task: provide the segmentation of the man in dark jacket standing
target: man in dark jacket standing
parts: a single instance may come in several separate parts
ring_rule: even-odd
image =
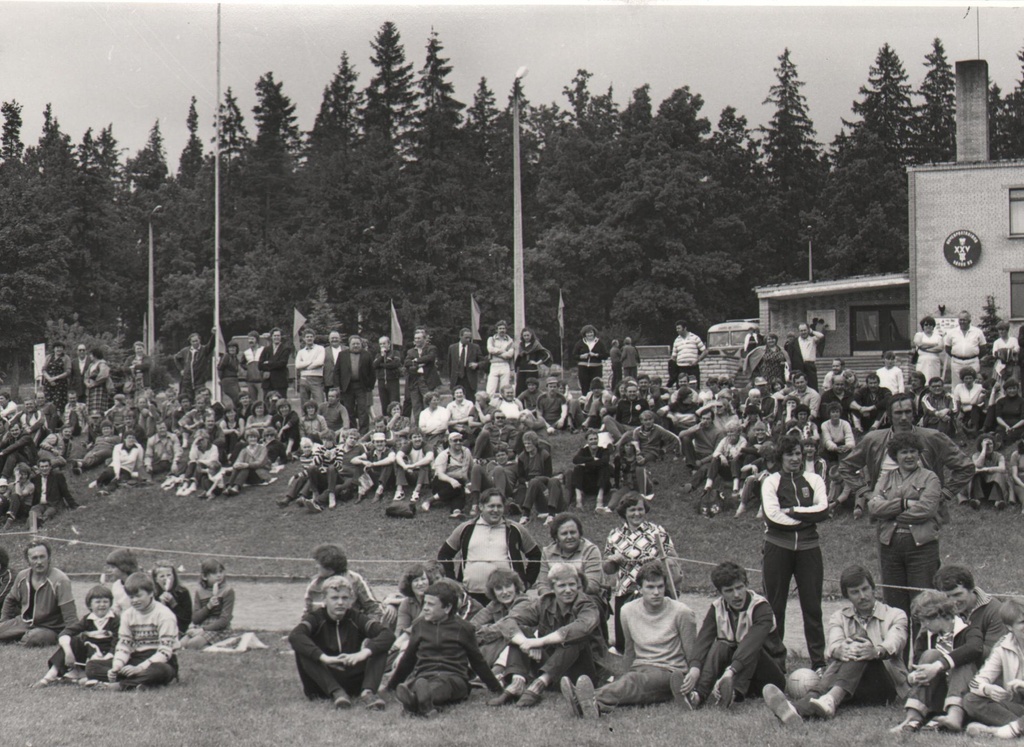
[[[259,370],[269,375],[263,380],[264,398],[268,397],[274,391],[283,398],[287,396],[287,392],[289,380],[288,369],[288,361],[291,354],[291,348],[283,342],[281,328],[274,328],[271,332],[271,344],[262,348],[259,360]]]
[[[425,329],[419,327],[414,334],[414,346],[407,351],[405,359],[405,366],[407,373],[407,392],[411,405],[411,416],[413,423],[418,423],[419,415],[424,408],[425,394],[435,389],[441,385],[441,380],[437,368],[438,352],[437,347],[430,343]]]
[[[198,333],[192,333],[189,337],[189,346],[176,353],[173,358],[179,369],[181,380],[178,395],[185,396],[194,401],[196,388],[204,386],[210,381],[212,376],[211,358],[216,332],[215,328],[211,334],[210,340],[203,346]]]
[[[369,427],[370,415],[370,404],[372,396],[374,377],[371,354],[364,347],[362,339],[358,336],[351,336],[349,340],[349,349],[339,355],[333,371],[334,380],[331,385],[338,387],[342,401],[352,420],[352,427],[357,427],[364,431]]]
[[[449,347],[448,354],[448,370],[451,388],[462,386],[468,399],[472,401],[478,388],[480,363],[483,356],[480,346],[472,340],[472,331],[464,327],[460,332],[460,340]]]
[[[395,635],[378,621],[370,619],[352,607],[356,596],[349,581],[340,575],[326,579],[322,586],[325,596],[325,605],[306,613],[288,637],[295,654],[300,679],[306,697],[312,699],[332,698],[336,708],[350,708],[354,696],[367,710],[384,710],[386,704],[377,693],[384,675],[388,651],[395,640]]]

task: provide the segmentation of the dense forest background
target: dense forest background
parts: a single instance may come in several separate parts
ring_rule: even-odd
[[[521,89],[527,323],[553,351],[558,351],[557,294],[564,293],[567,344],[584,323],[594,323],[605,337],[631,335],[635,341],[669,342],[675,318],[686,317],[697,331],[725,318],[757,315],[753,286],[806,278],[808,242],[813,239],[816,279],[907,269],[907,165],[954,160],[955,136],[954,76],[939,38],[921,61],[925,72],[916,89],[895,49],[883,44],[834,141],[819,143],[791,50],[779,54],[774,85],[764,94],[771,120],[759,129],[732,107],[705,113],[701,95],[684,84],[655,107],[646,85],[628,93],[590,90],[591,73],[582,69],[564,86],[564,101],[535,105]],[[221,318],[225,337],[279,325],[289,327],[296,307],[323,333],[331,327],[374,335],[387,331],[391,298],[409,339],[414,325],[426,324],[439,344],[448,344],[469,320],[470,292],[482,307],[484,326],[512,315],[512,91],[494,91],[482,77],[471,102],[456,101],[443,42],[436,32],[427,39],[421,65],[410,61],[396,25],[384,22],[372,42],[372,69],[358,71],[344,52],[324,94],[312,131],[300,132],[285,83],[269,71],[255,83],[257,106],[243,114],[230,87],[221,100]],[[72,140],[49,105],[38,141],[26,147],[19,103],[3,102],[0,158],[0,372],[28,363],[32,343],[70,334],[99,336],[117,346],[140,337],[146,305],[147,233],[151,217],[156,238],[156,316],[161,348],[173,353],[192,330],[209,331],[213,314],[213,124],[199,122],[194,100],[181,119],[191,135],[182,154],[166,154],[159,120],[142,151],[125,156],[110,124]],[[1024,49],[1020,50],[1022,76],[1005,92],[992,82],[990,93],[992,158],[1024,158]]]

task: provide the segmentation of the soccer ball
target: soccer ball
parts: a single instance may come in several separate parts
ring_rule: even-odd
[[[793,671],[788,675],[786,689],[788,695],[794,699],[799,699],[807,695],[811,689],[819,683],[820,677],[814,670],[807,668],[802,668]]]

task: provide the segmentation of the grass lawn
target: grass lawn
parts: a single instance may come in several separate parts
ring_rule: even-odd
[[[130,693],[85,690],[71,685],[58,685],[38,692],[27,688],[44,670],[41,653],[10,645],[0,655],[0,681],[4,682],[3,744],[9,747],[49,747],[116,742],[153,746],[214,747],[233,745],[279,747],[283,745],[469,745],[599,745],[641,747],[660,745],[840,745],[918,743],[968,744],[970,740],[947,737],[898,739],[886,732],[901,716],[895,709],[872,708],[848,709],[834,722],[815,724],[804,734],[783,731],[760,700],[736,705],[730,713],[709,709],[694,713],[681,711],[671,704],[645,708],[626,708],[598,721],[572,720],[557,693],[550,693],[538,707],[528,712],[512,707],[492,709],[484,705],[485,694],[475,690],[470,702],[446,711],[432,721],[403,717],[400,705],[389,697],[385,713],[371,713],[355,708],[349,712],[336,712],[327,702],[311,703],[302,698],[292,656],[281,652],[286,644],[265,638],[271,650],[236,655],[187,652],[180,656],[182,681],[161,689]]]
[[[47,653],[7,646],[0,653],[0,682],[5,682],[1,745],[68,745],[117,738],[157,745],[264,745],[337,743],[340,730],[357,744],[386,745],[426,744],[633,745],[747,745],[753,740],[770,745],[897,743],[904,740],[885,733],[902,716],[898,709],[848,709],[833,723],[816,725],[809,736],[784,733],[761,703],[739,705],[734,712],[681,713],[669,705],[646,709],[626,709],[598,723],[571,721],[554,694],[533,713],[487,709],[477,693],[470,703],[429,722],[405,720],[394,702],[384,714],[334,712],[328,705],[309,704],[302,698],[292,659],[278,635],[260,635],[272,649],[235,656],[186,652],[182,657],[182,682],[163,690],[127,694],[83,691],[68,685],[39,692],[26,688],[43,674]],[[68,572],[99,573],[109,548],[84,542],[154,548],[164,552],[138,552],[144,567],[165,556],[195,573],[201,558],[172,554],[169,549],[292,559],[225,559],[229,574],[307,577],[313,571],[308,552],[317,542],[337,542],[347,550],[354,568],[373,580],[395,583],[404,563],[433,556],[454,525],[440,509],[410,520],[386,519],[379,505],[344,506],[317,516],[273,505],[284,489],[283,479],[273,486],[247,490],[238,498],[203,502],[153,488],[124,488],[105,498],[84,487],[94,475],[71,479],[72,491],[88,509],[63,515],[44,529],[44,535],[78,540],[78,545],[55,544],[55,564]],[[679,489],[686,472],[677,462],[655,468],[659,482],[652,519],[667,526],[681,556],[711,564],[730,558],[749,568],[759,568],[763,526],[754,517],[702,519]],[[942,531],[942,561],[969,563],[984,589],[1002,593],[1022,590],[1018,560],[1024,553],[1024,518],[1017,513],[953,509],[953,523]],[[858,561],[877,571],[878,563],[874,527],[844,516],[821,526],[827,579],[836,579],[843,566]],[[618,517],[597,516],[588,510],[583,517],[586,535],[602,546],[607,532],[620,523]],[[685,566],[684,586],[696,591],[710,591],[709,566],[693,563]],[[553,440],[556,468],[567,464],[581,437],[562,435]],[[18,569],[26,536],[0,535],[0,545],[9,551]],[[539,541],[547,542],[547,529],[534,523],[529,529]],[[826,594],[838,595],[838,585],[827,581]],[[918,737],[919,744],[934,743],[938,738]],[[955,744],[967,741],[942,737],[944,743]],[[759,589],[760,579],[754,574],[750,584]]]

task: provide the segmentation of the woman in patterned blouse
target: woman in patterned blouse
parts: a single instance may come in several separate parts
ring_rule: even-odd
[[[615,643],[620,653],[625,647],[619,615],[622,606],[636,597],[638,590],[636,578],[642,565],[650,560],[667,557],[677,557],[673,543],[666,530],[660,525],[647,521],[646,516],[650,508],[641,494],[631,490],[622,496],[616,512],[626,521],[621,528],[612,530],[608,536],[604,553],[603,571],[608,575],[617,574],[613,595],[615,618]]]

